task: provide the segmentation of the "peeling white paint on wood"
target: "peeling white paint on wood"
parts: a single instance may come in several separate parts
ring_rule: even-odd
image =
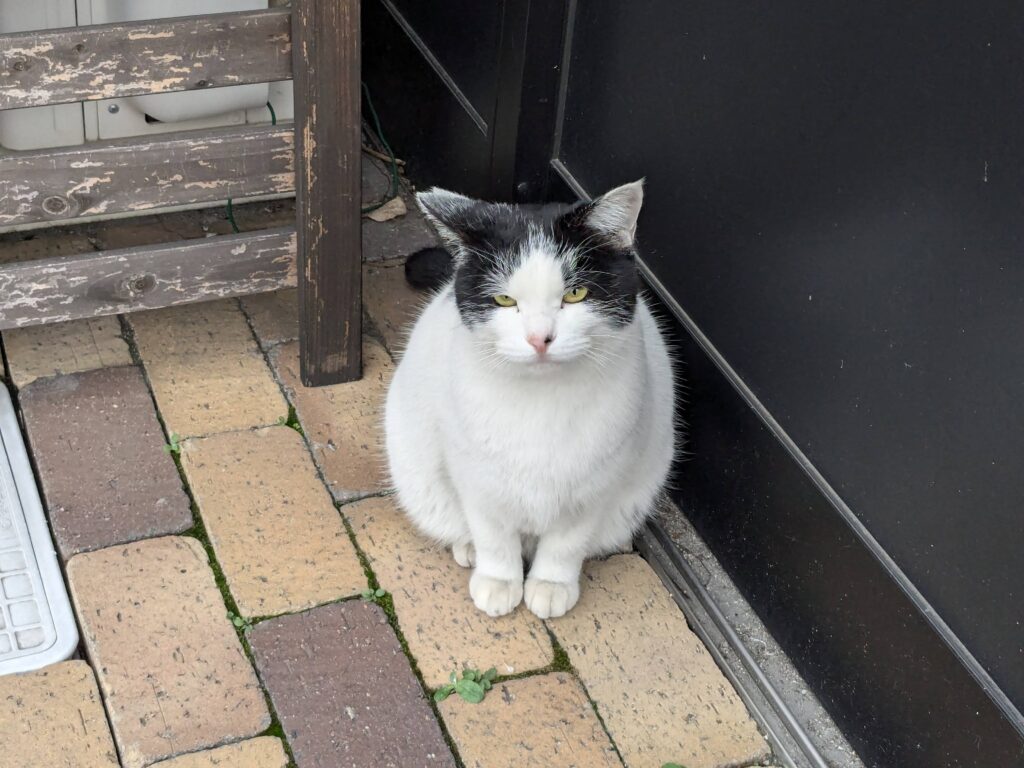
[[[289,123],[272,126],[245,126],[163,135],[159,138],[117,140],[61,149],[0,155],[0,227],[49,221],[65,221],[101,213],[141,212],[165,207],[210,202],[227,198],[291,193],[295,187],[294,173],[293,130]],[[53,196],[62,198],[66,206],[46,210],[44,201]]]
[[[105,315],[268,291],[296,285],[295,255],[296,241],[294,228],[283,228],[239,235],[223,236],[42,261],[21,262],[0,267],[0,329]]]
[[[5,34],[0,39],[0,109],[35,106],[186,90],[193,88],[279,81],[291,77],[290,13],[287,8],[169,19]]]

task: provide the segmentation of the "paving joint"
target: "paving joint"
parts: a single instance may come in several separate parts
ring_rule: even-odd
[[[404,634],[401,629],[390,592],[373,600],[383,611],[416,678],[436,720],[440,726],[442,735],[452,754],[458,768],[467,768],[461,757],[447,726],[440,714],[437,704],[433,697],[434,691],[427,686],[418,665],[417,661],[411,653]],[[367,579],[370,590],[376,590],[382,588],[367,557],[359,544],[353,528],[341,509],[347,502],[336,502],[335,504]]]
[[[239,608],[230,591],[226,577],[216,556],[208,535],[197,503],[182,467],[180,451],[170,451],[171,455],[184,491],[187,496],[194,525],[179,535],[197,539],[205,551],[214,580],[224,602],[226,611],[239,616]],[[245,632],[245,628],[232,624],[246,657],[256,674],[271,720],[270,725],[260,734],[280,738],[289,760],[287,768],[298,768],[292,750],[266,687],[261,677]],[[141,370],[162,430],[169,444],[171,437],[158,406],[148,374],[139,354],[131,326],[123,316],[119,316],[123,329],[125,340],[136,364]],[[109,721],[111,715],[108,709],[107,716]]]

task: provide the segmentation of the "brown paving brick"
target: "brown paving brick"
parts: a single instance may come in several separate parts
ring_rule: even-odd
[[[250,632],[250,641],[261,677],[272,699],[299,768],[435,768],[455,765],[439,726],[383,611],[378,606],[358,600],[321,607],[260,623]]]
[[[769,755],[769,750],[740,699],[696,635],[689,628],[683,615],[651,567],[638,555],[617,555],[604,561],[588,563],[582,583],[580,603],[564,617],[549,622],[602,715],[610,733],[628,766],[645,768],[673,761],[692,768],[715,768],[756,763]]]
[[[271,352],[271,360],[297,411],[299,419],[312,448],[315,459],[336,498],[346,500],[377,492],[385,488],[383,441],[382,436],[383,404],[393,368],[389,355],[379,343],[366,339],[363,345],[363,379],[350,383],[312,388],[303,387],[299,374],[298,342],[281,345]]]
[[[68,576],[87,651],[97,672],[124,768],[140,768],[158,760],[255,735],[269,726],[270,718],[258,681],[228,619],[202,544],[193,538],[163,537],[78,555],[69,561]]]
[[[432,228],[426,221],[411,195],[405,195],[406,215],[384,222],[377,222],[364,218],[362,224],[362,242],[363,260],[367,262],[382,261],[403,257],[423,248],[440,245],[440,240]]]
[[[242,615],[263,616],[296,611],[360,592],[366,585],[365,575],[334,503],[317,474],[305,442],[296,431],[283,425],[254,431],[228,433],[184,442],[181,461],[219,562]]]
[[[184,755],[154,764],[154,768],[286,768],[288,761],[282,742],[275,737],[263,736],[209,750]]]
[[[261,346],[265,349],[283,342],[298,339],[298,309],[296,289],[285,289],[277,291],[247,296],[240,299],[243,309],[248,316]]]
[[[5,330],[2,334],[12,381],[20,389],[38,378],[132,364],[132,357],[127,344],[122,337],[122,330],[118,317],[105,317]]]
[[[404,259],[377,264],[365,264],[363,270],[364,307],[374,325],[381,334],[390,352],[395,355],[403,349],[411,326],[427,299],[427,294],[414,291],[405,280]]]
[[[0,764],[7,768],[117,768],[119,764],[92,670],[85,661],[69,661],[53,665],[37,672],[0,677]]]
[[[20,404],[38,469],[52,527],[61,554],[66,558],[76,553],[157,535],[183,531],[193,524],[189,503],[173,461],[164,449],[164,438],[148,388],[138,367],[118,367],[37,381],[21,391]]]
[[[458,566],[450,554],[419,535],[395,505],[392,497],[366,499],[341,508],[354,529],[358,543],[366,554],[382,587],[391,593],[400,627],[427,685],[435,688],[446,682],[451,671],[467,666],[483,669],[495,666],[502,675],[542,668],[550,664],[553,658],[553,650],[543,623],[522,606],[508,616],[493,619],[475,608],[468,592],[469,571]]]
[[[566,673],[552,673],[497,684],[479,705],[469,704],[453,694],[438,707],[466,768],[621,768],[621,763],[578,681]]]
[[[287,413],[287,406],[256,344],[244,315],[234,300],[225,300],[136,313],[129,316],[139,350],[145,364],[161,414],[170,432],[186,437],[271,425]]]

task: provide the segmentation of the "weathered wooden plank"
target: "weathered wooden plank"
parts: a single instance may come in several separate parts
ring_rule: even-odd
[[[0,228],[43,221],[57,222],[104,214],[147,211],[155,208],[215,201],[235,197],[288,193],[294,190],[294,144],[291,124],[274,126],[244,126],[168,134],[87,144],[81,146],[0,155]]]
[[[130,22],[5,34],[0,36],[0,109],[25,107],[285,80],[291,76],[290,10],[276,9],[136,22]]]
[[[299,275],[301,376],[307,387],[353,380],[361,377],[361,344],[360,137],[361,103],[360,80],[360,0],[293,0],[294,79],[296,108],[296,191]]]
[[[62,258],[20,262],[0,266],[0,329],[101,316],[268,291],[296,285],[294,228],[285,228],[177,242],[132,249],[115,250]]]

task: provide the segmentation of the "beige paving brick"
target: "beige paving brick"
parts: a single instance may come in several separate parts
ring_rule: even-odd
[[[478,705],[471,705],[453,694],[438,706],[466,768],[621,768],[621,763],[578,681],[567,673],[551,673],[497,684]]]
[[[287,413],[287,405],[255,342],[245,317],[234,300],[225,300],[136,313],[128,316],[160,410],[169,431],[187,437],[271,425]]]
[[[413,322],[428,299],[428,295],[414,290],[406,282],[404,270],[404,259],[374,264],[365,264],[363,268],[363,301],[364,307],[371,320],[382,336],[389,351],[395,356],[403,350]]]
[[[299,374],[299,347],[295,342],[279,346],[271,352],[271,360],[297,411],[299,419],[312,448],[315,459],[336,498],[346,500],[378,492],[386,486],[382,430],[384,397],[394,368],[389,355],[379,343],[366,338],[363,345],[363,379],[350,383],[312,388],[303,387]]]
[[[68,578],[89,657],[97,671],[124,768],[140,768],[158,760],[256,735],[269,726],[270,718],[258,681],[230,624],[203,547],[196,539],[166,536],[78,555],[69,561]]]
[[[435,688],[445,683],[451,671],[468,665],[483,670],[493,666],[503,675],[542,668],[552,663],[553,651],[547,632],[541,622],[521,606],[508,617],[490,618],[475,608],[468,592],[469,571],[458,566],[447,551],[441,550],[419,535],[389,497],[364,499],[341,508],[354,529],[359,544],[368,557],[382,587],[390,592],[402,631],[427,685]]]
[[[298,339],[298,306],[296,289],[285,289],[277,291],[242,297],[240,301],[251,322],[261,346],[266,349],[276,344]]]
[[[754,763],[768,756],[770,751],[740,699],[696,635],[689,628],[681,611],[649,565],[637,555],[617,555],[604,561],[588,563],[582,580],[580,603],[564,617],[548,622],[598,707],[612,737],[629,768],[658,768],[669,760],[692,768],[713,768]]]
[[[218,559],[242,615],[263,616],[297,611],[359,592],[367,586],[365,576],[337,509],[317,474],[304,440],[294,429],[282,425],[255,431],[233,432],[184,442],[181,461]]]
[[[117,317],[113,316],[7,330],[2,333],[12,381],[20,389],[38,378],[132,364],[132,358],[127,344],[122,337],[122,328]]]
[[[117,768],[119,764],[92,670],[85,661],[70,661],[57,664],[36,672],[0,677],[0,765],[10,768]]]
[[[184,755],[154,764],[154,768],[286,768],[288,761],[282,742],[274,737],[264,736],[209,750]]]

